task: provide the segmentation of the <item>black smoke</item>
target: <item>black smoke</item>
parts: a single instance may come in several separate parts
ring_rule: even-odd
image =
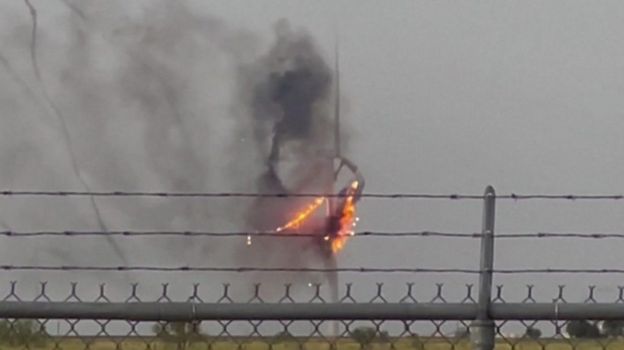
[[[275,38],[272,47],[255,62],[241,68],[241,97],[248,109],[247,117],[253,126],[253,147],[258,153],[261,170],[256,184],[257,190],[263,193],[326,192],[332,165],[328,157],[332,151],[333,117],[331,113],[332,91],[332,71],[320,52],[311,35],[302,29],[293,29],[285,19],[275,24]],[[256,201],[250,209],[248,222],[253,229],[264,230],[273,228],[287,220],[292,212],[312,199],[269,199],[263,198]]]

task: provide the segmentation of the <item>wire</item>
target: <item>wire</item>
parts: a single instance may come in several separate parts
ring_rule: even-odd
[[[127,192],[117,191],[101,192],[79,191],[17,191],[5,190],[0,192],[0,196],[90,196],[113,197],[201,197],[212,198],[216,197],[251,198],[297,198],[318,197],[322,196],[329,197],[346,197],[347,194],[298,193],[263,193],[241,192]],[[376,198],[387,198],[392,199],[401,198],[444,199],[483,199],[483,195],[466,195],[452,194],[448,195],[438,194],[417,194],[397,193],[393,194],[371,193],[364,193],[361,197]]]
[[[579,233],[557,232],[538,232],[536,233],[523,233],[501,234],[495,235],[495,239],[506,238],[512,238],[510,239],[519,238],[570,238],[593,239],[601,239],[616,238],[620,239],[624,238],[624,234],[620,233]]]
[[[289,268],[279,267],[271,268],[249,267],[193,267],[189,266],[173,267],[139,266],[46,266],[24,265],[0,265],[0,270],[17,271],[15,270],[60,271],[133,271],[156,272],[234,272],[238,273],[255,272],[307,273],[316,272],[322,273],[339,272],[366,273],[479,273],[479,270],[461,269],[416,268],[367,268],[363,267],[351,268],[334,268],[330,269],[318,268]]]
[[[37,191],[25,190],[21,191],[7,190],[0,191],[0,196],[72,196],[125,197],[159,197],[163,198],[172,197],[194,197],[219,198],[223,197],[242,198],[286,198],[317,197],[321,196],[330,197],[345,197],[346,194],[299,193],[263,193],[241,192],[139,192],[105,191],[101,192],[95,191]],[[556,194],[516,194],[512,193],[507,195],[496,195],[495,198],[500,199],[525,200],[545,199],[552,200],[620,200],[624,199],[624,195],[615,194],[611,195],[588,195],[570,194],[566,195]],[[434,194],[412,193],[363,193],[361,197],[387,199],[437,199],[460,200],[482,200],[486,197],[482,195],[460,194]]]
[[[235,237],[267,237],[290,238],[318,238],[323,236],[317,233],[287,233],[265,232],[235,232],[187,231],[73,231],[16,231],[6,230],[0,232],[0,236],[16,238],[22,238],[46,236],[74,237],[87,236],[120,236],[129,237],[152,236],[175,236],[198,237],[214,237],[218,238]],[[624,233],[579,233],[557,232],[537,232],[535,233],[502,233],[493,235],[497,239],[549,238],[607,239],[611,238],[624,239]],[[352,237],[421,237],[425,238],[429,237],[452,238],[474,239],[481,238],[484,234],[478,233],[442,232],[432,231],[402,232],[362,231],[357,233]]]
[[[319,238],[324,236],[322,234],[314,233],[287,233],[265,232],[220,232],[198,231],[109,231],[105,232],[101,231],[6,231],[0,231],[0,236],[13,237],[17,238],[24,237],[53,236],[71,237],[78,236],[187,236],[210,237],[256,237],[302,238]],[[447,233],[426,231],[418,232],[386,232],[364,231],[356,234],[355,236],[367,237],[374,236],[394,237],[425,236],[472,238],[480,237],[481,234]]]
[[[539,268],[535,269],[498,269],[490,270],[494,273],[503,274],[570,274],[603,274],[616,273],[620,274],[624,273],[624,269],[614,269],[610,268],[596,269],[566,269],[560,268]]]
[[[247,273],[251,272],[282,273],[335,273],[339,272],[354,273],[434,273],[467,274],[493,273],[500,274],[607,274],[611,273],[624,274],[624,269],[613,269],[609,268],[597,269],[570,269],[548,268],[524,269],[500,269],[486,270],[470,269],[448,268],[375,268],[359,267],[337,268],[326,269],[322,268],[292,268],[276,267],[272,268],[250,267],[195,267],[191,266],[169,267],[145,266],[73,266],[69,265],[65,266],[31,265],[0,265],[0,270],[11,271],[99,271],[103,272],[132,271],[155,272],[224,272]]]

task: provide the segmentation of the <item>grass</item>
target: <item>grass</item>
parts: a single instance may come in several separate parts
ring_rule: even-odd
[[[363,350],[359,344],[350,339],[340,339],[335,342],[335,349],[329,341],[317,339],[301,340],[296,339],[285,341],[276,341],[268,339],[242,340],[237,341],[216,339],[191,344],[185,350],[325,350]],[[29,349],[46,350],[60,349],[67,350],[78,350],[82,349],[99,350],[177,350],[176,344],[168,343],[152,338],[136,338],[120,339],[94,338],[83,340],[77,338],[69,339],[53,339],[43,346],[30,346]],[[574,340],[556,339],[524,340],[526,339],[506,340],[498,339],[496,345],[496,350],[624,350],[624,340],[618,339]],[[364,350],[468,350],[472,348],[469,341],[437,338],[425,339],[415,341],[409,338],[393,339],[387,343],[373,343]],[[24,349],[24,347],[13,347],[0,344],[0,349],[5,350]]]

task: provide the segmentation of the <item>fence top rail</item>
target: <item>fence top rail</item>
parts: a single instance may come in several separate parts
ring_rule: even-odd
[[[43,302],[1,301],[0,306],[0,318],[49,319],[92,319],[154,321],[234,320],[466,320],[473,320],[477,315],[477,304],[449,303],[445,304],[431,303],[359,303],[353,304],[331,303],[318,304],[310,303],[281,304],[277,303],[233,304],[178,302],[163,303],[155,302],[106,303],[94,302]],[[624,304],[606,303],[585,304],[571,303],[509,303],[505,304],[492,304],[489,312],[492,320],[621,320],[624,316]]]

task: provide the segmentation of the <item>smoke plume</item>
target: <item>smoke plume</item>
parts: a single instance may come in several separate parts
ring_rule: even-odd
[[[327,190],[331,164],[327,157],[331,155],[333,128],[333,117],[330,113],[332,72],[320,53],[312,37],[302,29],[293,29],[286,20],[279,20],[275,26],[275,40],[271,48],[255,62],[240,69],[241,100],[245,102],[248,120],[252,126],[253,149],[257,150],[261,171],[256,185],[258,191],[266,193],[284,193],[304,191],[323,192]],[[302,200],[260,199],[252,206],[248,223],[253,229],[264,230],[273,228],[287,218]]]
[[[13,189],[120,191],[200,191],[325,192],[330,174],[327,155],[332,150],[331,72],[310,35],[280,20],[276,25],[274,42],[264,51],[259,37],[189,8],[184,1],[148,1],[142,6],[123,1],[94,2],[64,0],[60,2],[21,2],[2,15],[0,41],[0,110],[3,115],[0,150],[0,188]],[[13,230],[196,230],[211,231],[270,230],[281,224],[305,201],[289,199],[244,200],[117,198],[100,198],[96,204],[88,198],[52,198],[0,201],[2,225]],[[162,238],[115,239],[126,261],[121,260],[113,245],[97,238],[66,241],[50,238],[18,243],[2,240],[3,261],[11,264],[58,265],[79,265],[226,266],[308,266],[320,261],[307,242],[296,239],[262,240],[247,248],[242,239]],[[19,253],[25,250],[37,251],[33,256]]]
[[[10,189],[121,191],[222,191],[236,186],[244,177],[218,172],[229,160],[226,144],[233,131],[229,129],[231,91],[234,85],[236,67],[254,55],[259,39],[248,32],[234,28],[211,16],[198,14],[183,2],[153,1],[138,9],[125,1],[93,2],[16,2],[2,15],[0,41],[0,98],[3,117],[0,159],[0,187]],[[28,199],[1,200],[2,218],[12,230],[227,230],[240,223],[242,216],[232,209],[233,201],[186,200],[124,199],[99,198],[96,207],[86,198]],[[207,266],[205,255],[215,247],[215,243],[197,239],[115,239],[128,261],[123,261],[111,245],[99,239],[73,240],[71,245],[57,240],[43,238],[35,243],[40,248],[29,263],[36,264],[142,264],[164,265],[184,263]],[[7,243],[7,261],[24,261]],[[98,247],[87,256],[82,243]],[[148,255],[136,248],[152,250]]]

